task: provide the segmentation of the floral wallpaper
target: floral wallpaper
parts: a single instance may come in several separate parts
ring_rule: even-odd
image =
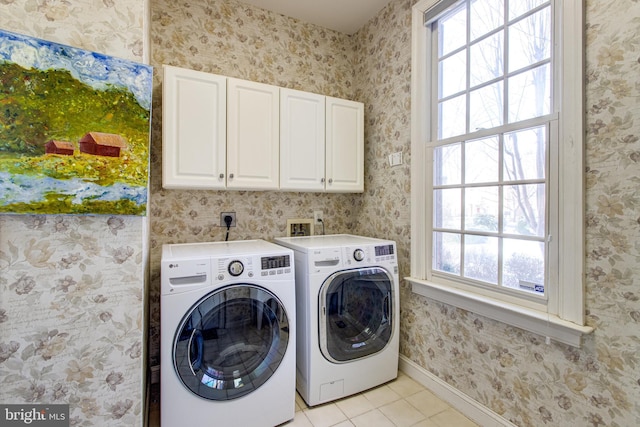
[[[406,357],[518,426],[623,426],[640,425],[638,390],[640,383],[638,324],[640,320],[638,223],[638,163],[640,159],[639,110],[640,47],[635,33],[640,19],[640,3],[636,0],[588,0],[586,4],[587,66],[587,249],[587,312],[589,324],[597,329],[579,349],[555,343],[548,344],[539,336],[412,294],[409,284],[402,283],[401,318],[401,352]],[[365,103],[365,193],[357,195],[162,190],[160,182],[161,104],[156,96],[152,168],[151,256],[152,260],[150,355],[152,365],[157,363],[159,308],[159,256],[162,243],[222,240],[225,232],[219,225],[219,212],[230,210],[238,212],[238,227],[230,232],[231,239],[271,238],[285,233],[286,218],[310,216],[314,209],[324,209],[328,233],[347,232],[397,240],[401,277],[409,273],[410,227],[410,173],[411,161],[410,144],[411,8],[415,0],[394,0],[356,34],[350,37],[232,1],[216,0],[193,0],[189,4],[158,1],[152,7],[153,65],[168,64],[357,100]],[[388,167],[387,154],[403,152],[404,165]],[[156,93],[161,91],[161,76],[156,74]]]
[[[640,1],[586,0],[586,103],[587,193],[586,308],[588,323],[596,329],[579,349],[555,343],[546,346],[542,337],[412,294],[407,283],[402,286],[401,353],[462,392],[519,426],[640,426],[640,357],[639,348],[640,298],[639,193],[640,167],[640,85],[640,46],[637,42],[637,29],[640,22]],[[410,179],[408,166],[389,168],[384,161],[387,154],[401,150],[410,164],[410,96],[411,0],[395,0],[356,34],[356,94],[366,105],[367,178],[371,184],[364,194],[357,233],[395,237],[398,242],[401,277],[409,273],[410,220],[408,203]]]
[[[145,319],[144,314],[146,255],[146,219],[135,217],[37,215],[1,215],[0,220],[0,384],[0,403],[70,404],[70,424],[74,426],[142,426],[144,418]],[[71,2],[62,0],[28,1],[0,0],[0,28],[136,61],[142,62],[144,1],[120,1],[116,10],[113,0],[88,0]]]
[[[354,36],[348,36],[228,0],[192,0],[183,3],[160,0],[150,3],[152,54],[155,76],[151,172],[150,224],[149,363],[159,364],[159,261],[163,243],[224,240],[224,229],[218,225],[221,211],[237,211],[238,227],[231,229],[230,239],[267,238],[284,235],[287,217],[309,217],[316,208],[325,210],[326,233],[347,232],[397,240],[401,277],[409,273],[410,218],[410,169],[411,165],[410,140],[410,108],[411,0],[394,0]],[[543,342],[545,338],[412,294],[407,283],[402,284],[401,354],[518,426],[640,426],[640,365],[638,327],[640,322],[638,185],[640,150],[640,85],[640,49],[636,34],[640,18],[640,3],[636,0],[586,0],[587,225],[586,287],[588,323],[596,328],[580,349]],[[140,425],[142,417],[143,328],[144,273],[147,251],[144,219],[123,217],[26,216],[0,215],[0,402],[72,403],[73,425]],[[161,189],[161,67],[163,63],[361,101],[365,103],[365,194],[353,194],[187,191]],[[71,2],[63,0],[1,0],[0,28],[135,60],[142,60],[145,18],[143,2],[125,1],[93,0]],[[402,151],[405,164],[391,168],[386,162],[387,154]]]
[[[225,238],[226,228],[220,226],[220,212],[237,212],[237,226],[230,229],[229,240],[256,239],[271,240],[275,237],[286,236],[286,222],[288,218],[313,218],[313,210],[323,209],[326,234],[352,232],[357,226],[357,213],[362,195],[310,193],[186,190],[164,190],[161,185],[162,109],[160,94],[162,90],[161,65],[166,64],[343,98],[355,99],[353,59],[354,55],[353,42],[349,36],[233,1],[192,0],[187,3],[164,0],[152,2],[151,35],[153,49],[152,64],[155,68],[155,91],[152,125],[150,220],[151,224],[151,267],[149,352],[151,365],[159,364],[160,284],[161,245],[171,243],[221,241]]]

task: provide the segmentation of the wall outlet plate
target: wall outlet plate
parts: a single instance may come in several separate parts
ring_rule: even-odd
[[[231,225],[229,226],[234,227],[236,226],[236,212],[221,212],[220,217],[220,226],[226,228],[227,226],[225,221],[225,217],[227,216],[231,216],[232,218]]]

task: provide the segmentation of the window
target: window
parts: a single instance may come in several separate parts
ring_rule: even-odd
[[[414,5],[412,107],[412,286],[415,292],[578,346],[581,335],[592,330],[584,326],[583,279],[584,248],[583,217],[582,42],[582,10],[579,2],[532,0],[423,0]]]

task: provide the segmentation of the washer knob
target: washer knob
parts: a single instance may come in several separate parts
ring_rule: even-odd
[[[235,260],[229,264],[228,269],[229,273],[234,277],[238,276],[242,274],[244,270],[244,266],[241,261]]]
[[[364,251],[361,249],[356,249],[353,254],[354,259],[357,261],[361,261],[364,259],[365,255]]]

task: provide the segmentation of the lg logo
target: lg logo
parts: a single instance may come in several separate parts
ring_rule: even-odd
[[[177,268],[180,266],[177,264],[169,264],[169,268]]]

